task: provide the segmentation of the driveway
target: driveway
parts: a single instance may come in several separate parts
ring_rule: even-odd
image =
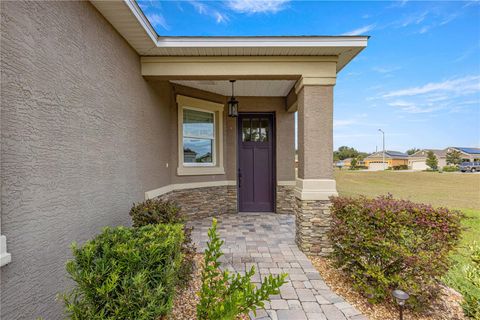
[[[266,308],[257,311],[257,316],[250,315],[251,319],[306,320],[322,319],[333,320],[342,320],[349,319],[356,320],[368,319],[342,298],[330,290],[305,254],[298,249],[294,241],[295,227],[294,216],[268,213],[242,213],[219,216],[217,227],[221,237],[225,242],[223,249],[223,267],[233,272],[244,273],[246,268],[254,266],[257,272],[253,278],[254,282],[260,283],[262,278],[270,274],[288,273],[287,283],[281,287],[280,294],[271,297],[271,302],[266,304]],[[213,218],[207,218],[190,222],[194,227],[193,240],[197,245],[199,251],[203,251],[206,247],[207,231],[211,224]]]

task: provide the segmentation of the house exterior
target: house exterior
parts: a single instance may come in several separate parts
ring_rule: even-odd
[[[426,163],[427,158],[429,151],[433,152],[438,162],[438,168],[442,168],[447,165],[446,159],[446,155],[447,151],[446,150],[432,149],[422,149],[413,154],[409,156],[408,161],[408,165],[409,169],[417,171],[421,171],[429,169],[428,165]]]
[[[134,0],[119,1],[63,2],[1,2],[1,178],[2,182],[1,209],[1,319],[63,318],[63,305],[54,298],[72,284],[66,277],[65,262],[70,256],[69,244],[74,241],[81,243],[98,233],[103,226],[130,225],[128,212],[133,202],[158,197],[175,199],[189,215],[200,217],[244,211],[292,213],[296,216],[297,244],[305,253],[322,255],[331,251],[325,235],[330,223],[328,196],[337,195],[332,165],[333,151],[333,95],[337,74],[367,46],[367,36],[314,37],[159,37]],[[239,105],[239,117],[229,117],[227,105],[231,95],[230,80],[235,80],[235,92]],[[295,111],[298,115],[298,179],[295,175]]]
[[[347,169],[351,168],[351,162],[353,158],[346,158],[346,159],[338,161],[337,161],[335,165],[338,167],[343,169],[343,168]],[[356,166],[365,166],[365,162],[362,160],[357,160],[357,162]]]
[[[460,152],[462,156],[462,162],[480,162],[480,148],[472,147],[450,147],[446,149],[446,153],[455,150]]]
[[[408,155],[402,152],[386,150],[385,153],[385,158],[383,151],[376,152],[370,155],[364,159],[365,164],[368,168],[368,170],[376,171],[383,170],[388,168],[392,168],[393,166],[408,165]]]

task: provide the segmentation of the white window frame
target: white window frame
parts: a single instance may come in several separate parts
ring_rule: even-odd
[[[183,129],[183,113],[185,109],[202,112],[212,114],[213,116],[213,124],[214,132],[213,137],[199,136],[186,136],[182,134],[182,161],[184,161],[183,152],[183,138],[198,139],[204,139],[213,140],[212,153],[212,163],[191,162],[193,163],[182,163],[186,167],[190,167],[207,166],[211,167],[216,165],[217,152],[216,141],[216,125],[217,121],[215,112],[213,111],[192,107],[185,106],[182,109],[182,131]]]
[[[177,95],[176,99],[177,103],[178,117],[178,158],[177,175],[202,175],[225,174],[223,162],[223,136],[224,132],[223,127],[223,117],[224,105],[210,101],[181,95]],[[213,114],[214,132],[212,152],[212,163],[184,163],[183,144],[183,110],[185,109],[194,110],[204,112],[208,112]]]

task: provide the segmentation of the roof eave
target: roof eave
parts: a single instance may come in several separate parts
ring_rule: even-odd
[[[199,48],[211,50],[229,48],[256,48],[263,49],[267,48],[292,49],[306,49],[317,48],[319,52],[312,55],[320,55],[322,48],[338,48],[340,53],[339,57],[345,54],[345,58],[337,67],[337,73],[367,46],[369,36],[237,36],[233,37],[217,36],[210,37],[194,36],[173,36],[165,37],[159,36],[135,0],[109,1],[91,0],[92,3],[137,52],[140,56],[158,55],[158,49],[176,49]]]

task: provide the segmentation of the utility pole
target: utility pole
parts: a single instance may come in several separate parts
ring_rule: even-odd
[[[385,166],[385,133],[382,129],[378,129],[378,131],[380,131],[382,133],[383,137],[383,154],[382,165],[384,170],[386,169]]]

